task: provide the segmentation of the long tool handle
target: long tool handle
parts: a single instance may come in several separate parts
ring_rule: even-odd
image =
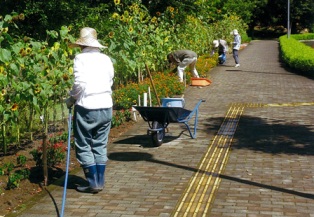
[[[72,112],[71,114],[72,109],[70,108],[69,108],[68,125],[68,132],[67,149],[67,154],[66,167],[66,171],[64,185],[63,197],[62,202],[62,206],[61,213],[60,217],[62,217],[64,216],[64,212],[66,199],[67,188],[68,178],[69,169],[70,159],[70,155],[71,143],[70,145],[71,139],[71,135],[72,117]]]
[[[157,92],[155,88],[155,85],[154,85],[152,77],[149,69],[146,63],[145,62],[145,66],[147,71],[149,75],[150,81],[152,85],[154,92],[156,96],[157,101],[159,106],[161,106],[161,105]]]

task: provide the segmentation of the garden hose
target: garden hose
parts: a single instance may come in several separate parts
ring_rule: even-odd
[[[68,125],[68,129],[67,152],[66,167],[66,171],[64,185],[63,195],[62,202],[61,214],[60,217],[62,217],[64,216],[64,212],[66,199],[67,188],[68,176],[70,160],[70,154],[71,144],[70,146],[71,138],[71,129],[72,123],[71,125],[72,119],[72,117],[71,108],[69,108]]]

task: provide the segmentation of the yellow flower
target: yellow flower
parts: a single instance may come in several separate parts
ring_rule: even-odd
[[[157,18],[155,17],[154,16],[151,20],[152,23],[156,23],[157,22]]]
[[[12,111],[16,111],[18,108],[18,104],[14,103],[12,107],[11,108]]]
[[[73,70],[74,72],[73,67],[69,67],[69,73],[70,75],[73,74]]]
[[[121,4],[120,3],[120,0],[114,0],[114,4],[117,5]]]
[[[26,50],[26,53],[29,54],[30,54],[32,50],[29,46]]]
[[[174,13],[174,8],[170,6],[166,8],[172,13],[173,11]]]
[[[130,34],[131,33],[133,32],[133,28],[131,26],[129,29]]]
[[[1,92],[2,97],[3,96],[6,95],[7,91],[6,89],[2,89]]]
[[[129,16],[129,12],[128,11],[124,11],[124,16],[128,17]]]
[[[63,74],[63,76],[62,76],[64,81],[65,81],[69,80],[69,76],[67,74]]]
[[[58,50],[60,47],[60,43],[59,42],[55,42],[54,45],[55,50]]]
[[[0,74],[3,74],[4,70],[4,67],[2,66],[0,66]]]
[[[160,12],[156,12],[156,15],[159,16],[162,14]]]
[[[117,13],[113,13],[112,18],[114,19],[118,19],[119,18],[119,14]]]
[[[25,15],[22,13],[20,14],[18,15],[20,16],[18,16],[20,20],[24,20],[25,19]]]
[[[114,32],[110,31],[112,32],[109,32],[108,36],[110,37],[108,38],[113,38],[114,36]]]

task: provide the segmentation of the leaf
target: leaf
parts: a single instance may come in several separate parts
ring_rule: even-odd
[[[31,41],[30,43],[32,46],[34,50],[40,50],[42,46],[42,43],[38,42]]]
[[[13,74],[17,76],[19,72],[19,68],[15,63],[11,63],[10,66],[11,71],[12,69]]]
[[[51,37],[56,39],[57,37],[58,39],[58,32],[53,30],[51,31],[47,31],[49,30],[46,31],[47,35],[51,36]]]
[[[11,53],[12,52],[6,49],[0,48],[0,61],[4,62],[2,63],[8,63],[12,58]]]
[[[8,21],[12,20],[12,16],[10,15],[6,15],[4,19],[4,21]]]

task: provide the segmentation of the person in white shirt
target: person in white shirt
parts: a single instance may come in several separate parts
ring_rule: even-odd
[[[239,67],[240,65],[238,54],[239,49],[240,51],[241,41],[241,37],[238,32],[239,31],[235,29],[230,33],[234,35],[233,48],[233,57],[235,61],[236,64],[235,67]]]
[[[112,89],[114,74],[114,68],[111,59],[106,55],[100,52],[100,48],[107,48],[101,45],[97,39],[97,34],[94,28],[86,27],[80,30],[80,37],[72,46],[77,46],[81,48],[81,52],[75,56],[74,63],[74,85],[69,93],[70,97],[65,101],[69,110],[74,104],[73,129],[76,149],[75,150],[77,159],[84,171],[85,176],[90,186],[82,187],[77,187],[78,191],[82,192],[97,193],[103,189],[105,181],[105,172],[107,159],[107,144],[111,126],[113,101],[112,98]]]
[[[218,56],[219,54],[218,60],[219,64],[221,64],[225,63],[226,59],[226,55],[228,51],[228,44],[225,40],[221,39],[217,40],[214,40],[213,43],[214,48],[212,52],[213,55],[215,53],[215,49],[218,48]]]

